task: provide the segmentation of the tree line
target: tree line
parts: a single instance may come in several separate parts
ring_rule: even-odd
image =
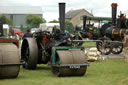
[[[21,25],[21,30],[23,29],[27,29],[26,30],[30,28],[39,28],[40,23],[46,23],[46,20],[43,18],[37,15],[31,14],[27,14],[26,16],[26,20],[27,28],[23,28],[23,25]],[[14,25],[13,26],[13,22],[10,18],[9,20],[5,15],[1,14],[0,17],[0,22],[4,24],[8,24],[13,27]],[[68,21],[66,21],[65,24],[65,29],[70,32],[73,32],[74,28],[72,23]],[[59,21],[57,20],[53,20],[48,23],[59,23]]]

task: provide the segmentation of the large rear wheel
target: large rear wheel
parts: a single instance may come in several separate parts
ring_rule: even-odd
[[[21,48],[21,57],[23,64],[23,68],[30,69],[35,69],[37,64],[38,58],[38,49],[37,44],[35,39],[31,38],[27,38],[23,40]]]

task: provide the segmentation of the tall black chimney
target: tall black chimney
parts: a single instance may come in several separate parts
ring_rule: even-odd
[[[85,16],[83,16],[83,30],[87,31],[85,30],[87,30],[86,27],[86,21],[87,17]]]
[[[64,33],[65,27],[65,3],[59,3],[59,16],[60,28],[61,32]]]
[[[111,7],[112,5],[112,23],[115,27],[116,23],[116,19],[117,9],[117,3],[112,3]]]
[[[3,36],[3,25],[0,21],[0,36]]]

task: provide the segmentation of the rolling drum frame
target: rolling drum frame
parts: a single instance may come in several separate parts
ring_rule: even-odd
[[[64,47],[54,47],[52,50],[52,62],[51,67],[52,65],[52,70],[53,74],[55,74],[57,76],[83,76],[85,73],[88,65],[89,65],[86,60],[87,60],[84,56],[85,60],[84,62],[84,59],[81,59],[81,61],[79,56],[79,60],[77,56],[74,57],[72,51],[74,51],[74,50],[78,52],[81,51],[81,50],[77,48],[76,50],[76,48]],[[64,50],[66,54],[64,55],[63,56]],[[57,59],[57,55],[58,53],[58,58],[60,59]],[[59,54],[60,52],[60,56]],[[66,57],[67,56],[69,57]]]
[[[10,66],[19,65],[23,65],[21,64],[0,64],[0,66]]]

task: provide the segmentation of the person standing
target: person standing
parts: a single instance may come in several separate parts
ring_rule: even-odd
[[[29,29],[28,28],[27,33],[24,34],[22,38],[22,39],[27,38],[32,38],[33,36],[32,32],[31,34],[31,29]]]
[[[123,53],[124,59],[127,63],[128,61],[128,33],[127,30],[124,34],[124,38],[123,47]]]
[[[128,47],[128,32],[125,32],[124,35],[124,40],[123,47]]]

